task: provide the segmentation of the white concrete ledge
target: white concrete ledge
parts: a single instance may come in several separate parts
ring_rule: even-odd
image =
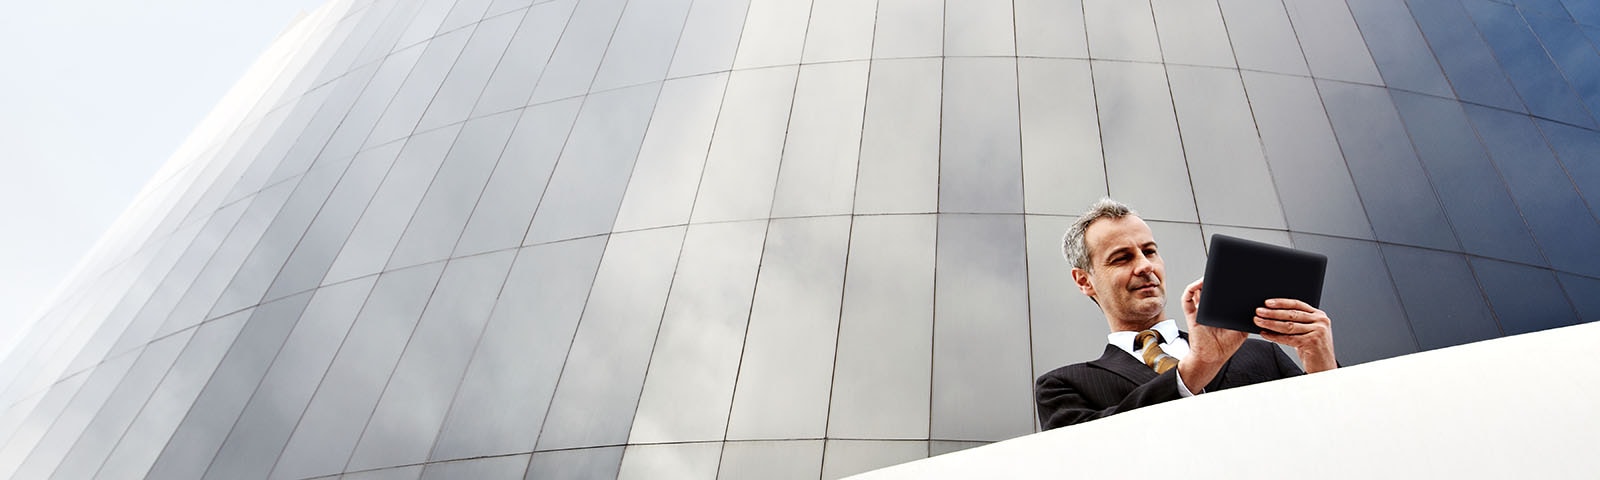
[[[1212,393],[1142,409],[1095,421],[865,473],[855,479],[1036,478],[1600,478],[1600,348],[1599,322],[1419,353],[1281,381]],[[1163,459],[1136,460],[1155,437],[1182,439],[1165,443]]]

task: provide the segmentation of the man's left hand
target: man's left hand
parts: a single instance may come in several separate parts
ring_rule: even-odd
[[[1254,323],[1265,330],[1260,335],[1266,340],[1294,347],[1299,355],[1308,374],[1337,368],[1330,319],[1326,313],[1299,300],[1278,298],[1267,300],[1264,307],[1257,308]]]

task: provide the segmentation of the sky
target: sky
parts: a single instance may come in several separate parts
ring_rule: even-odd
[[[140,190],[251,65],[298,16],[319,7],[325,0],[153,0],[133,1],[85,0],[70,2],[8,2],[0,19],[0,233],[0,358],[4,358],[42,310],[42,305],[127,207]]]

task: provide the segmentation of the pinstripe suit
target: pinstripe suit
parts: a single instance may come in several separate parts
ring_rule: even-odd
[[[1062,367],[1040,376],[1035,383],[1035,395],[1041,427],[1046,430],[1097,419],[1124,411],[1180,398],[1176,369],[1158,375],[1149,367],[1116,346],[1107,345],[1103,355],[1097,360]],[[1207,386],[1206,391],[1214,391],[1300,375],[1304,372],[1276,345],[1260,339],[1248,339]]]

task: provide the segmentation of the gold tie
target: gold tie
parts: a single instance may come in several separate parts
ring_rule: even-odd
[[[1159,345],[1162,341],[1160,333],[1154,330],[1145,330],[1137,333],[1134,344],[1143,350],[1143,359],[1144,363],[1154,369],[1158,374],[1167,372],[1178,365],[1178,360],[1162,351]]]

